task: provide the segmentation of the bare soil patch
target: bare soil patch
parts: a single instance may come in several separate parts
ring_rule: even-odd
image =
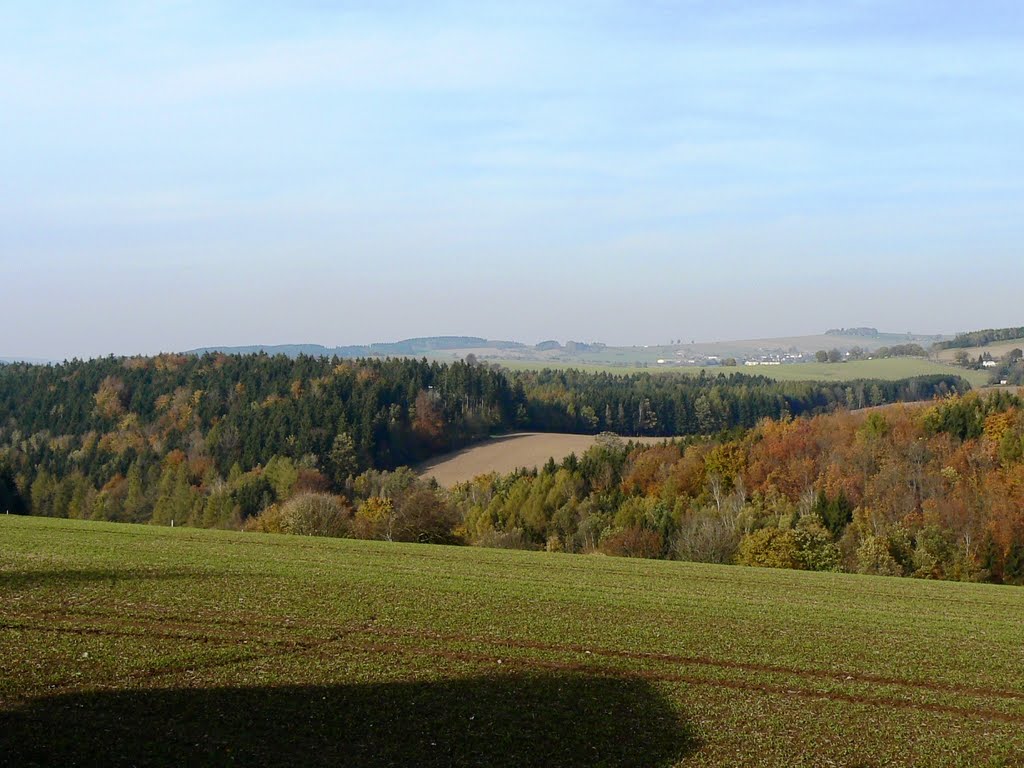
[[[470,480],[479,475],[494,472],[503,474],[512,472],[520,468],[533,468],[542,466],[550,457],[559,463],[573,452],[579,457],[597,442],[597,436],[556,433],[532,433],[514,433],[491,438],[484,442],[434,459],[419,466],[418,471],[422,478],[434,477],[440,485],[447,487]],[[658,444],[667,438],[621,438],[647,444]]]

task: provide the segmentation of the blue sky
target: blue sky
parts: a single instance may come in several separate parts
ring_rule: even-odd
[[[868,324],[895,331],[943,332],[1024,322],[1019,309],[1024,286],[1024,12],[1014,2],[593,2],[554,3],[259,2],[7,3],[0,6],[0,277],[8,320],[0,337],[0,354],[56,357],[145,352],[218,344],[316,342],[330,345],[452,333],[535,341],[548,338],[651,344],[681,337],[708,340],[820,332],[830,326]]]

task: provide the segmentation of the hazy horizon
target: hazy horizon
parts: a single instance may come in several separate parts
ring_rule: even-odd
[[[94,359],[110,355],[121,356],[150,356],[167,353],[179,353],[205,349],[215,349],[317,345],[329,349],[406,341],[411,339],[459,336],[481,338],[479,334],[465,333],[443,333],[439,334],[417,334],[410,337],[333,342],[298,340],[265,343],[258,340],[228,344],[222,344],[214,342],[194,345],[189,347],[113,352],[90,355],[68,355],[57,357],[49,357],[34,355],[7,355],[0,349],[0,361],[36,363],[49,363],[75,359]],[[618,344],[609,344],[598,338],[559,338],[552,336],[525,339],[514,337],[485,337],[488,342],[518,342],[530,347],[545,341],[557,341],[562,344],[572,341],[587,343],[604,343],[608,346],[629,347],[678,346],[721,344],[736,342],[823,336],[828,328],[818,330],[772,337],[764,336],[726,337],[710,339],[695,339],[683,338],[631,341]],[[876,328],[881,335],[900,335],[911,333],[915,336],[952,336],[956,332],[981,329],[961,329],[955,332],[935,332],[910,329],[903,331],[892,329]]]
[[[139,5],[13,2],[0,9],[0,136],[0,267],[8,329],[0,337],[0,356],[58,359],[256,344],[358,344],[434,335],[471,335],[533,343],[549,338],[623,345],[813,335],[832,327],[868,325],[890,332],[943,333],[1020,324],[1024,229],[1024,16],[1012,2],[670,3],[608,2],[522,3],[299,3],[282,10],[232,2],[152,2]]]

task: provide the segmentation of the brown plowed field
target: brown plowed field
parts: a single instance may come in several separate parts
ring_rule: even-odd
[[[421,465],[418,470],[422,478],[435,477],[440,485],[447,487],[470,480],[479,475],[491,472],[508,473],[520,468],[532,468],[541,466],[551,457],[558,463],[573,452],[579,457],[597,442],[597,436],[555,433],[531,433],[513,434],[491,438],[485,442],[434,459]],[[646,444],[658,444],[666,438],[623,438]]]

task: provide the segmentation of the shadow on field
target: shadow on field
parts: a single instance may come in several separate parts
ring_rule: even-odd
[[[78,693],[37,699],[12,712],[0,712],[0,753],[9,765],[180,766],[184,765],[423,766],[668,766],[680,760],[698,746],[689,729],[665,698],[646,681],[575,675],[504,675],[430,682],[255,688],[184,689]]]

